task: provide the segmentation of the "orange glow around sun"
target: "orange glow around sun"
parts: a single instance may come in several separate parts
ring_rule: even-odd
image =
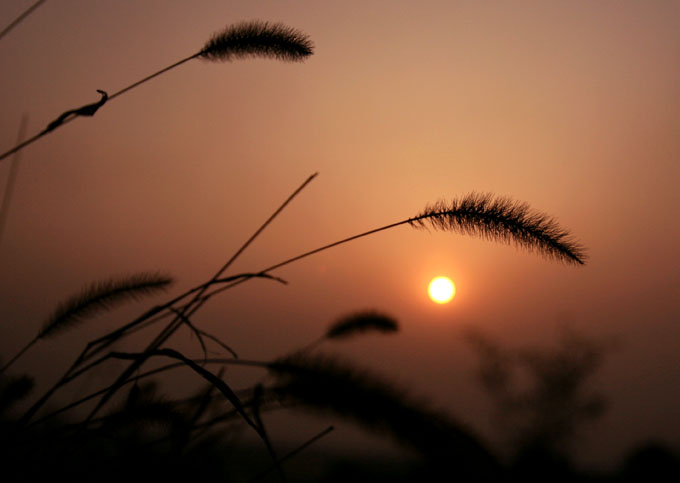
[[[430,297],[435,303],[442,304],[449,303],[455,295],[455,286],[450,278],[442,276],[439,276],[432,279],[428,287],[428,293]]]

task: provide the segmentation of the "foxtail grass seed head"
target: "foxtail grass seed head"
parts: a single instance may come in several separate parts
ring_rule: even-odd
[[[302,61],[313,53],[313,44],[307,35],[297,30],[278,23],[274,24],[266,22],[253,21],[239,23],[228,27],[221,31],[214,34],[199,53],[199,57],[214,61],[229,61],[233,59],[252,57],[272,58],[284,61]]]
[[[351,314],[342,318],[333,324],[328,330],[326,334],[326,338],[331,339],[347,338],[358,334],[372,331],[384,333],[393,333],[398,331],[398,324],[394,319],[386,315],[373,311],[364,311]]]
[[[143,297],[155,294],[168,288],[173,279],[165,274],[153,273],[140,273],[117,279],[112,279],[94,283],[87,287],[79,293],[67,299],[59,305],[52,315],[43,325],[37,338],[45,338],[50,337],[78,325],[86,319],[100,313],[114,308],[124,302],[137,300]]]
[[[413,399],[406,390],[376,375],[336,358],[324,355],[299,352],[276,360],[269,365],[269,369],[277,384],[273,390],[283,403],[300,404],[307,408],[324,413],[328,412],[353,421],[367,428],[392,436],[395,440],[420,452],[430,458],[452,464],[459,464],[466,473],[470,470],[485,471],[495,468],[495,461],[477,439],[463,426],[445,414],[430,408],[428,403]],[[496,481],[483,475],[479,481]]]
[[[586,257],[584,247],[573,239],[570,233],[548,215],[531,209],[528,204],[503,197],[495,197],[491,194],[472,193],[447,203],[442,201],[426,206],[424,210],[408,222],[417,229],[429,227],[438,230],[451,231],[515,245],[531,252],[535,251],[549,258],[580,265],[584,264]]]

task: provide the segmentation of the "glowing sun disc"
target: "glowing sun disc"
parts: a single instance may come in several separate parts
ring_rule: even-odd
[[[433,301],[439,304],[447,303],[455,296],[455,287],[452,281],[448,277],[440,276],[432,279],[428,287],[428,294]]]

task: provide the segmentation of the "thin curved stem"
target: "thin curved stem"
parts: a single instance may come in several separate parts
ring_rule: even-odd
[[[115,98],[152,79],[184,63],[194,59],[201,55],[201,51],[176,62],[130,85],[120,90],[109,96],[108,101],[110,101]]]
[[[168,316],[162,312],[170,309],[173,305],[185,298],[210,286],[226,283],[243,278],[266,278],[286,284],[286,280],[266,274],[258,273],[244,273],[228,277],[220,278],[203,283],[184,292],[166,303],[153,307],[143,314],[127,324],[99,338],[89,342],[85,349],[79,357],[78,364],[89,359],[113,343],[113,342],[142,328],[150,325],[152,317],[155,317],[157,321]],[[191,301],[180,307],[183,309],[191,305]]]
[[[47,0],[38,0],[23,12],[14,20],[0,32],[0,40],[15,27],[46,1]]]
[[[280,458],[275,462],[277,466],[272,465],[249,481],[253,483],[262,479],[277,468],[280,464],[296,455],[330,433],[334,430],[334,426],[331,425],[305,442],[301,445]]]
[[[188,61],[196,58],[201,55],[201,52],[197,52],[158,71],[120,90],[109,96],[106,102],[108,103],[113,99],[146,82]],[[33,143],[42,137],[52,132],[66,124],[82,116],[76,114],[63,120],[63,121],[53,127],[49,127],[38,133],[32,137],[16,145],[16,146],[0,155],[0,161],[14,153]]]
[[[307,257],[326,250],[349,242],[366,236],[409,223],[410,223],[418,218],[410,218],[371,230],[334,242],[306,252],[283,261],[261,270],[258,274],[266,274],[271,271]],[[237,280],[203,296],[202,300],[207,300],[213,296],[246,281],[244,280]]]

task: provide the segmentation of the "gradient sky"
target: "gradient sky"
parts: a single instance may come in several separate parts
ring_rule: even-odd
[[[584,461],[614,461],[633,444],[653,437],[680,447],[680,190],[680,3],[673,1],[340,1],[107,1],[67,0],[48,1],[0,42],[3,96],[0,118],[0,152],[14,145],[22,115],[29,115],[29,135],[39,131],[63,111],[98,100],[97,88],[112,92],[199,50],[212,32],[244,19],[279,21],[309,34],[316,53],[303,64],[256,59],[223,64],[194,60],[104,106],[93,119],[80,119],[24,150],[7,230],[0,249],[0,351],[6,357],[33,336],[55,304],[88,282],[140,270],[164,269],[176,276],[175,294],[208,278],[307,175],[321,174],[235,264],[234,271],[255,271],[319,245],[412,216],[430,202],[478,191],[510,196],[556,217],[589,249],[586,267],[566,266],[514,248],[464,236],[397,228],[315,256],[277,271],[290,286],[255,280],[207,304],[194,321],[228,341],[242,357],[269,359],[315,340],[339,314],[372,307],[396,316],[403,330],[395,337],[372,336],[328,348],[390,377],[489,435],[488,406],[472,374],[476,358],[461,334],[473,327],[512,347],[553,344],[564,326],[612,343],[594,385],[611,403],[604,418],[588,430],[582,448]],[[46,381],[73,358],[73,350],[143,308],[142,303],[36,349],[16,367],[30,369],[37,359],[51,368],[42,375]],[[444,273],[455,280],[458,294],[452,303],[438,307],[426,298],[427,281]],[[0,24],[4,26],[33,2],[14,0],[0,4]],[[199,355],[195,342],[183,333],[175,346]],[[4,185],[10,161],[0,163],[0,179]]]

